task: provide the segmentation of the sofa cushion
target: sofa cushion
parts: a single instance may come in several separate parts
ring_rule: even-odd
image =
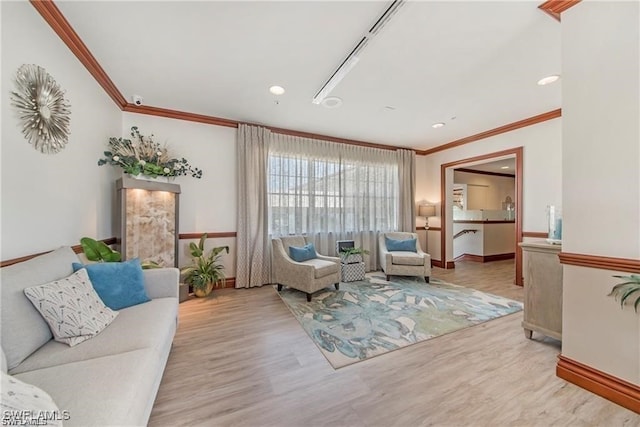
[[[8,372],[7,361],[6,356],[3,349],[0,349],[1,355],[1,372],[6,373]]]
[[[120,310],[118,315],[108,327],[95,337],[77,346],[73,347],[51,340],[17,367],[10,371],[11,375],[29,371],[96,358],[146,348],[151,348],[158,352],[171,343],[175,333],[178,310],[178,303],[177,298],[157,298],[147,303],[141,304]]]
[[[403,240],[393,239],[385,236],[385,241],[386,247],[388,251],[398,251],[417,252],[416,245],[416,238],[410,239],[401,239]]]
[[[63,423],[65,427],[78,426],[119,426],[146,425],[151,407],[156,395],[158,385],[162,376],[165,360],[161,358],[151,349],[141,349],[73,363],[64,364],[15,375],[18,379],[37,386],[47,391],[62,411],[67,411],[69,419]],[[79,346],[91,343],[92,339]],[[67,348],[69,351],[78,347]]]
[[[67,414],[60,411],[50,395],[41,389],[35,386],[22,381],[5,373],[1,373],[0,388],[1,393],[0,406],[2,413],[2,425],[22,425],[23,422],[38,421],[38,425],[55,426],[62,426],[62,420],[67,417]],[[20,414],[28,414],[36,418],[40,414],[46,414],[52,418],[42,422],[38,418],[26,419]],[[11,419],[14,414],[17,418]]]
[[[108,262],[84,265],[77,263],[73,264],[74,272],[86,267],[88,274],[93,286],[105,305],[114,310],[117,310],[150,301],[145,290],[142,269],[139,259],[136,258],[131,260],[123,262]]]
[[[424,257],[416,252],[402,251],[397,251],[392,253],[392,264],[397,265],[401,265],[420,266],[424,265]]]
[[[1,328],[1,344],[5,352],[9,369],[14,368],[32,353],[51,339],[52,335],[48,325],[24,294],[25,288],[46,283],[69,276],[73,273],[72,263],[78,261],[77,256],[70,247],[64,247],[51,252],[17,264],[0,269],[0,296],[2,303],[2,310],[0,310]]]
[[[73,346],[91,338],[99,333],[113,321],[118,313],[106,307],[92,286],[86,270],[81,269],[68,277],[45,284],[24,289],[25,294],[47,322],[54,336],[54,340]]]
[[[308,243],[302,247],[298,247],[292,246],[289,247],[289,254],[292,259],[297,262],[302,262],[313,259],[317,258],[317,254],[314,247],[313,243]]]
[[[302,263],[309,265],[313,265],[315,269],[314,272],[314,278],[318,279],[334,273],[338,272],[340,268],[338,263],[315,258],[315,259],[308,260]]]

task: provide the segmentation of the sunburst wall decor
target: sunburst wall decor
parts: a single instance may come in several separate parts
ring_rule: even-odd
[[[47,154],[55,154],[62,150],[68,142],[70,119],[70,105],[64,97],[64,92],[54,79],[42,67],[32,64],[25,64],[18,69],[15,81],[17,90],[11,93],[12,105],[17,108],[22,126],[22,132],[26,139],[35,149]]]

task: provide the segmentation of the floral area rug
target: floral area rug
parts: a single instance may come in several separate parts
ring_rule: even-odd
[[[338,368],[426,340],[522,310],[522,303],[498,296],[431,278],[431,283],[427,284],[423,278],[402,277],[392,276],[392,281],[386,281],[381,273],[367,274],[366,280],[340,284],[340,290],[329,288],[314,294],[311,303],[307,302],[305,293],[285,287],[279,295],[333,367]]]

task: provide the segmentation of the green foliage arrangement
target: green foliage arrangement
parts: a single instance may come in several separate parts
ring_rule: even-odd
[[[632,294],[635,297],[634,308],[637,314],[640,303],[640,275],[633,274],[629,276],[621,276],[617,275],[612,277],[619,278],[625,280],[625,281],[614,286],[608,296],[613,296],[616,300],[620,299],[621,308],[623,308],[626,300],[632,301]]]
[[[105,157],[98,160],[98,166],[108,164],[120,167],[127,173],[133,175],[143,174],[154,178],[158,176],[172,177],[189,175],[198,179],[202,177],[202,170],[191,166],[185,158],[174,158],[166,146],[162,146],[153,140],[153,135],[145,136],[140,133],[137,127],[133,126],[131,130],[131,136],[133,140],[113,137],[109,138],[109,150],[104,152]]]
[[[192,265],[182,268],[181,273],[185,275],[185,283],[190,285],[196,290],[205,291],[210,286],[217,287],[225,283],[224,267],[220,261],[223,251],[229,252],[229,246],[214,247],[209,251],[208,255],[205,255],[204,246],[208,234],[204,234],[197,245],[193,242],[189,244],[190,253],[193,259]]]
[[[356,255],[369,254],[369,251],[361,248],[357,248],[353,247],[355,248],[344,248],[340,251],[340,255],[346,257],[347,257],[351,255]]]
[[[352,248],[343,248],[339,251],[339,255],[342,263],[355,263],[364,261],[362,255],[369,254],[369,251],[358,247],[354,247]]]

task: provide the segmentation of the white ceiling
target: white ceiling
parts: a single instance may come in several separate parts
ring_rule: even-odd
[[[128,101],[133,94],[141,95],[147,105],[332,136],[421,149],[426,149],[561,107],[561,83],[537,87],[537,80],[547,75],[560,73],[560,24],[537,8],[542,1],[408,1],[360,56],[360,61],[330,95],[344,99],[341,108],[329,109],[311,103],[311,99],[388,5],[388,1],[232,1],[169,2],[165,1],[56,1],[56,4]],[[287,92],[278,98],[267,90],[273,84],[284,86]],[[447,126],[435,130],[430,125],[443,121]]]

